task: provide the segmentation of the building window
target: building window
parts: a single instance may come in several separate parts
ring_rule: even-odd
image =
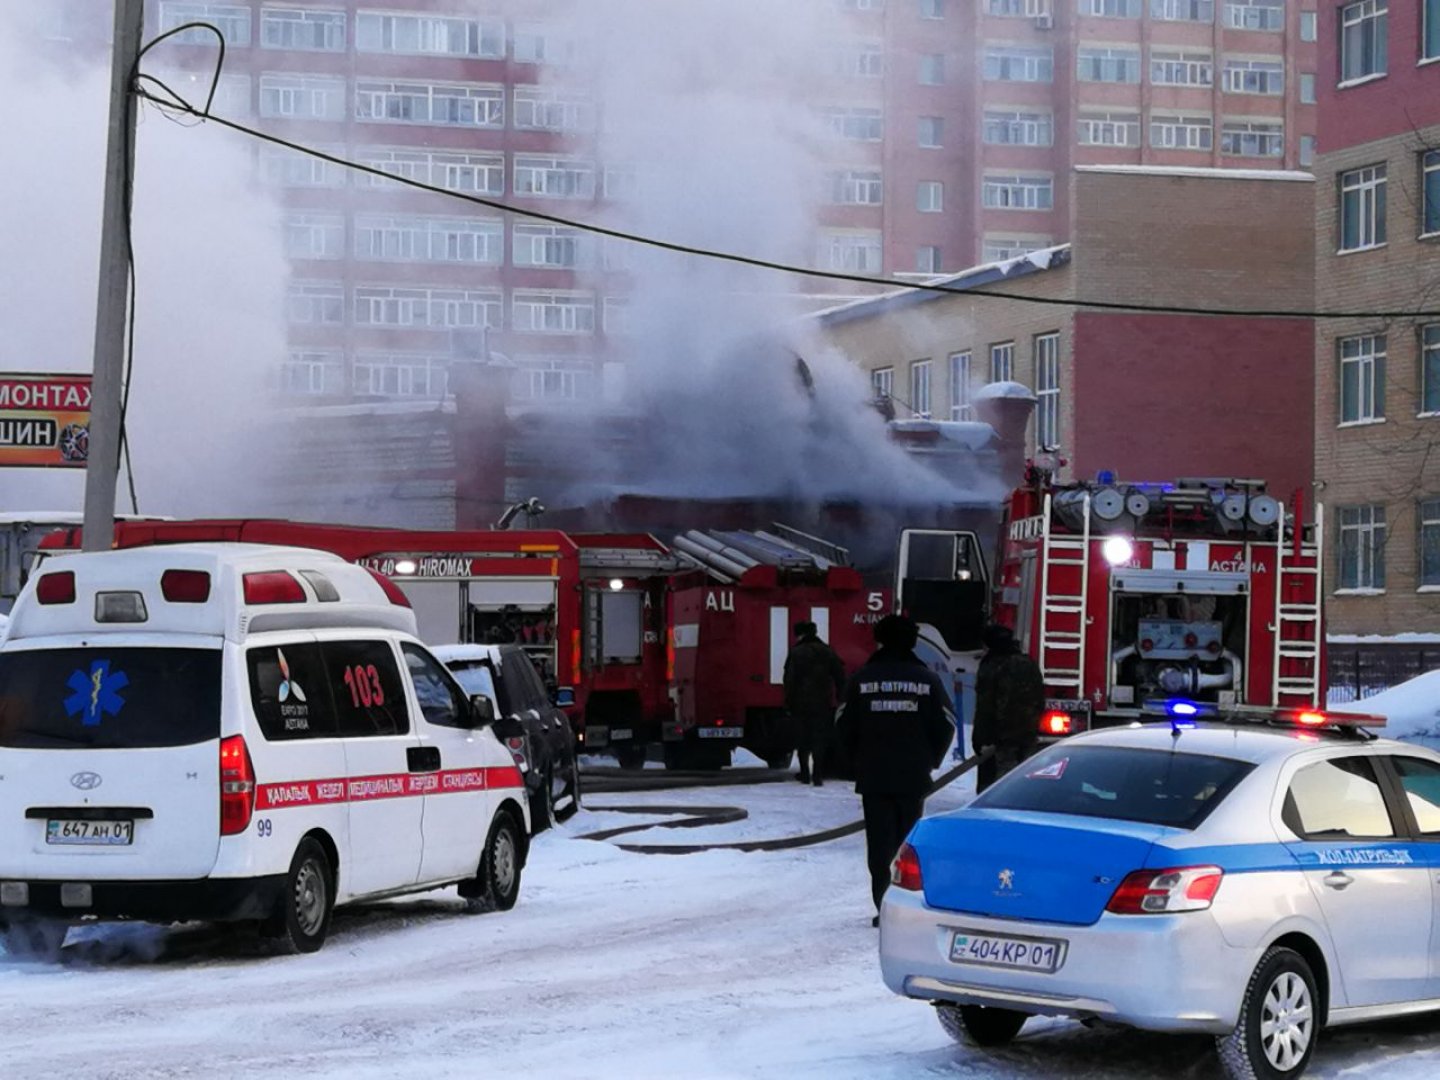
[[[295,281],[288,284],[286,306],[287,318],[290,323],[300,325],[319,325],[338,326],[344,323],[344,290],[341,284]]]
[[[209,23],[221,31],[227,47],[248,46],[251,41],[251,28],[252,14],[249,7],[235,4],[192,2],[162,2],[160,6],[160,31],[165,32],[189,23]],[[216,37],[209,30],[192,29],[167,40],[180,43],[219,46]]]
[[[883,117],[882,110],[876,108],[854,107],[833,107],[820,110],[820,117],[835,136],[854,141],[880,141],[883,136]]]
[[[1308,167],[1313,164],[1316,140],[1314,135],[1301,135],[1299,149],[1299,164],[1303,167]]]
[[[1342,83],[1383,74],[1387,71],[1388,35],[1388,0],[1360,0],[1340,8],[1341,25],[1340,44],[1340,78]]]
[[[1084,145],[1123,147],[1136,147],[1140,145],[1140,117],[1138,113],[1111,112],[1107,113],[1081,113],[1078,123],[1079,144]]]
[[[1027,0],[985,0],[985,10],[988,15],[999,17],[1024,17],[1027,13]]]
[[[358,215],[355,222],[355,258],[382,261],[442,262],[499,265],[503,262],[504,227],[502,221],[487,219],[461,219],[376,215]]]
[[[1213,61],[1209,52],[1193,52],[1152,49],[1150,55],[1151,60],[1150,69],[1152,83],[1159,85],[1209,87],[1213,84]]]
[[[874,79],[883,78],[885,71],[885,53],[883,45],[877,42],[863,42],[834,50],[831,60],[831,66],[834,74],[843,78],[859,78]]]
[[[922,148],[938,148],[942,146],[943,125],[941,117],[921,116],[918,120],[918,145]]]
[[[342,390],[344,373],[343,356],[337,352],[326,350],[292,350],[280,369],[280,390],[282,394],[311,396],[339,394]]]
[[[1053,208],[1053,178],[1046,176],[994,176],[986,175],[982,185],[982,205],[987,208],[1031,210],[1048,210]]]
[[[338,259],[344,256],[345,221],[343,214],[313,213],[291,213],[286,215],[284,222],[285,252],[290,259]]]
[[[921,212],[943,212],[943,183],[936,181],[919,181],[917,188],[917,210]]]
[[[1059,447],[1059,336],[1057,332],[1037,336],[1034,340],[1034,349],[1037,399],[1036,430],[1037,450],[1041,452]]]
[[[581,47],[577,40],[558,31],[552,27],[518,25],[514,28],[511,49],[512,59],[519,63],[565,66],[573,64],[580,59]]]
[[[603,328],[606,335],[624,335],[631,332],[630,311],[630,302],[628,297],[609,296],[604,299],[603,306]]]
[[[974,415],[970,386],[972,354],[968,351],[953,353],[949,358],[950,402],[949,416],[952,421],[968,421],[973,419]]]
[[[1300,14],[1300,39],[1305,42],[1316,42],[1318,38],[1318,16],[1316,12],[1303,10]]]
[[[576,160],[538,157],[517,156],[514,161],[514,179],[513,192],[518,195],[588,199],[593,198],[595,191],[595,168],[592,162]]]
[[[358,162],[391,175],[457,191],[491,195],[503,194],[505,190],[505,162],[502,154],[468,154],[406,149],[360,148],[354,152]],[[400,188],[402,184],[370,174],[356,173],[356,186],[376,188]]]
[[[889,367],[876,369],[871,372],[871,381],[873,394],[878,399],[888,399],[893,396],[894,374],[894,368]]]
[[[262,163],[266,181],[274,186],[293,188],[338,188],[347,185],[348,170],[333,162],[278,146],[266,146],[262,152]],[[344,148],[327,148],[330,153],[340,156],[344,155]]]
[[[416,14],[389,14],[361,11],[355,15],[356,51],[395,54],[460,56],[476,58],[503,59],[505,55],[505,31],[503,22]]]
[[[590,367],[578,367],[574,358],[562,358],[547,362],[533,359],[521,360],[521,370],[517,371],[517,395],[523,398],[536,399],[540,398],[574,400],[589,392],[591,372]],[[521,501],[525,497],[521,491],[509,492],[507,487],[506,502]]]
[[[930,245],[917,247],[916,267],[917,273],[937,274],[942,272],[941,250],[938,246]]]
[[[1419,502],[1419,586],[1424,587],[1440,587],[1440,499],[1429,499]]]
[[[375,355],[356,355],[354,366],[353,385],[356,395],[371,397],[418,397],[443,398],[448,390],[448,358],[424,356],[381,354]]]
[[[990,383],[1012,381],[1014,376],[1014,341],[995,344],[990,345],[989,378]]]
[[[1077,60],[1077,76],[1080,81],[1131,84],[1140,82],[1140,51],[1120,48],[1080,47]]]
[[[879,231],[855,231],[851,232],[834,232],[822,235],[818,255],[818,266],[823,269],[861,273],[874,273],[882,271],[882,239]]]
[[[356,118],[360,121],[451,126],[500,128],[504,126],[504,91],[500,86],[464,84],[391,83],[361,81],[356,84]]]
[[[1362,168],[1341,173],[1339,178],[1340,196],[1340,251],[1351,251],[1380,246],[1386,242],[1386,205],[1387,167],[1382,164]]]
[[[884,9],[884,0],[839,0],[839,5],[843,10],[854,11],[880,11]]]
[[[919,12],[921,18],[930,19],[943,19],[945,14],[944,0],[919,0]]]
[[[345,79],[300,75],[262,75],[259,82],[259,108],[261,117],[283,119],[336,121],[345,119]]]
[[[1386,339],[1384,335],[1364,335],[1340,339],[1338,343],[1340,368],[1340,424],[1360,423],[1383,419],[1385,415]]]
[[[997,145],[1051,146],[1053,141],[1053,120],[1049,113],[986,110],[983,119],[983,138],[985,143]]]
[[[1305,104],[1316,104],[1316,82],[1314,73],[1301,73],[1299,87],[1300,103]]]
[[[1339,508],[1339,580],[1341,589],[1383,590],[1385,586],[1385,570],[1384,551],[1386,535],[1385,508],[1379,504]]]
[[[910,407],[914,416],[923,419],[931,418],[931,390],[932,362],[927,359],[912,362],[910,366]]]
[[[1440,233],[1440,151],[1427,151],[1421,154],[1422,188],[1422,208],[1420,217],[1423,237]]]
[[[515,87],[513,125],[518,130],[537,130],[561,132],[585,132],[594,130],[596,122],[596,110],[593,101],[586,96],[531,86]]]
[[[985,49],[983,63],[984,79],[991,81],[1039,82],[1048,83],[1053,81],[1053,51],[1048,49],[1000,46],[990,46]]]
[[[1259,157],[1282,157],[1284,149],[1284,138],[1283,123],[1267,121],[1239,121],[1225,120],[1222,126],[1221,153],[1228,156]]]
[[[315,51],[344,52],[346,43],[345,31],[346,17],[344,12],[294,8],[274,8],[266,7],[261,9],[261,45],[266,48]]]
[[[827,187],[830,203],[838,205],[880,205],[883,200],[883,174],[877,170],[843,170],[830,173],[827,178]]]
[[[1001,236],[986,235],[983,240],[982,255],[983,261],[987,263],[1004,261],[1022,256],[1028,253],[1050,247],[1052,242],[1050,237],[1033,236],[1029,237]]]
[[[1421,59],[1432,59],[1440,57],[1440,0],[1424,0],[1423,4],[1421,50]]]
[[[591,265],[589,237],[577,229],[558,226],[534,224],[517,224],[512,227],[513,266],[558,269],[574,269]]]
[[[1124,18],[1138,18],[1141,11],[1141,0],[1080,0],[1080,8],[1081,14],[1101,17]]]
[[[1421,339],[1422,343],[1420,365],[1420,414],[1427,416],[1440,416],[1440,324],[1434,324],[1423,327]]]
[[[1225,62],[1223,88],[1227,93],[1278,96],[1284,93],[1284,63],[1278,60],[1233,59],[1227,58]]]
[[[512,298],[512,329],[517,332],[572,334],[593,334],[595,327],[595,298],[588,294],[549,294],[516,291]]]
[[[1211,117],[1205,116],[1163,116],[1152,113],[1150,128],[1151,146],[1155,148],[1209,151],[1213,145],[1213,130]]]
[[[1226,25],[1235,29],[1269,31],[1278,31],[1284,28],[1284,0],[1226,0],[1225,8],[1226,16]]]
[[[920,57],[919,74],[919,82],[923,85],[942,85],[944,81],[944,56],[940,54],[925,54]]]
[[[1154,19],[1168,21],[1185,21],[1209,23],[1214,20],[1214,0],[1151,0],[1151,14]]]
[[[355,325],[391,328],[451,329],[501,328],[503,297],[499,290],[459,290],[422,286],[357,286],[355,290],[354,311]]]

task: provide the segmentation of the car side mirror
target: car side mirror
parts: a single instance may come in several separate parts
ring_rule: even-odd
[[[554,690],[552,696],[552,700],[555,705],[560,708],[568,708],[573,707],[576,703],[576,697],[574,689],[570,687],[561,687]]]
[[[475,694],[470,697],[472,726],[479,728],[493,724],[496,718],[494,702],[486,694]]]

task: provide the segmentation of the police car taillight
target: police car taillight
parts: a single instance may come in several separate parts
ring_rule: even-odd
[[[914,891],[921,891],[923,887],[922,871],[918,853],[907,843],[903,843],[892,864],[891,873],[891,884],[898,888]]]
[[[241,834],[248,828],[253,814],[256,792],[255,776],[250,756],[243,737],[237,735],[223,739],[220,746],[220,832],[222,836]]]
[[[1223,871],[1214,865],[1156,870],[1152,869],[1137,871],[1126,876],[1107,903],[1106,910],[1114,914],[1131,915],[1158,914],[1204,910],[1209,908],[1223,879]]]
[[[74,602],[76,598],[76,587],[74,571],[57,571],[42,575],[36,585],[36,600],[43,605],[65,604]]]

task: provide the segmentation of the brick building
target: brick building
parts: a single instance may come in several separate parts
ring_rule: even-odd
[[[868,371],[877,393],[893,395],[903,414],[958,420],[973,419],[976,395],[985,385],[1013,380],[1033,388],[1039,400],[1027,439],[1034,452],[1057,448],[1078,478],[1109,469],[1132,481],[1206,475],[1265,479],[1283,501],[1311,487],[1313,419],[1309,397],[1313,325],[1308,318],[1259,318],[1115,312],[1028,302],[1019,297],[1053,300],[1133,300],[1149,305],[1308,311],[1313,287],[1313,181],[1307,173],[1091,166],[1073,172],[1068,193],[1075,208],[1075,241],[998,265],[987,264],[943,280],[957,294],[905,291],[841,305],[814,316],[825,338]],[[983,297],[984,291],[1004,293],[1014,298]]]
[[[1331,517],[1327,587],[1331,633],[1345,638],[1440,632],[1440,246],[1440,32],[1440,1],[1426,0],[1363,0],[1321,10],[1320,127],[1317,159],[1316,305],[1320,311],[1398,313],[1319,322],[1316,339],[1316,480]]]

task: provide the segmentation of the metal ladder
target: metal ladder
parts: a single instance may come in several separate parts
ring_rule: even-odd
[[[1304,542],[1304,523],[1296,521],[1294,539],[1287,542],[1283,531],[1284,508],[1282,503],[1278,541],[1275,619],[1271,626],[1274,638],[1271,703],[1275,706],[1301,704],[1319,707],[1321,681],[1324,519],[1322,506],[1316,504],[1313,543]],[[1288,660],[1304,674],[1281,675],[1282,662]],[[1286,600],[1289,592],[1309,593],[1314,600]]]
[[[1083,527],[1080,539],[1070,536],[1055,537],[1052,527],[1052,496],[1047,493],[1044,501],[1041,558],[1041,598],[1039,636],[1039,658],[1044,682],[1049,687],[1074,689],[1076,697],[1082,697],[1088,596],[1088,568],[1090,544],[1090,496],[1086,494],[1083,504]],[[1052,567],[1078,567],[1079,592],[1056,591]],[[1077,630],[1058,630],[1053,628],[1051,616],[1074,617]],[[1074,665],[1061,667],[1051,661],[1051,652],[1074,653]]]

